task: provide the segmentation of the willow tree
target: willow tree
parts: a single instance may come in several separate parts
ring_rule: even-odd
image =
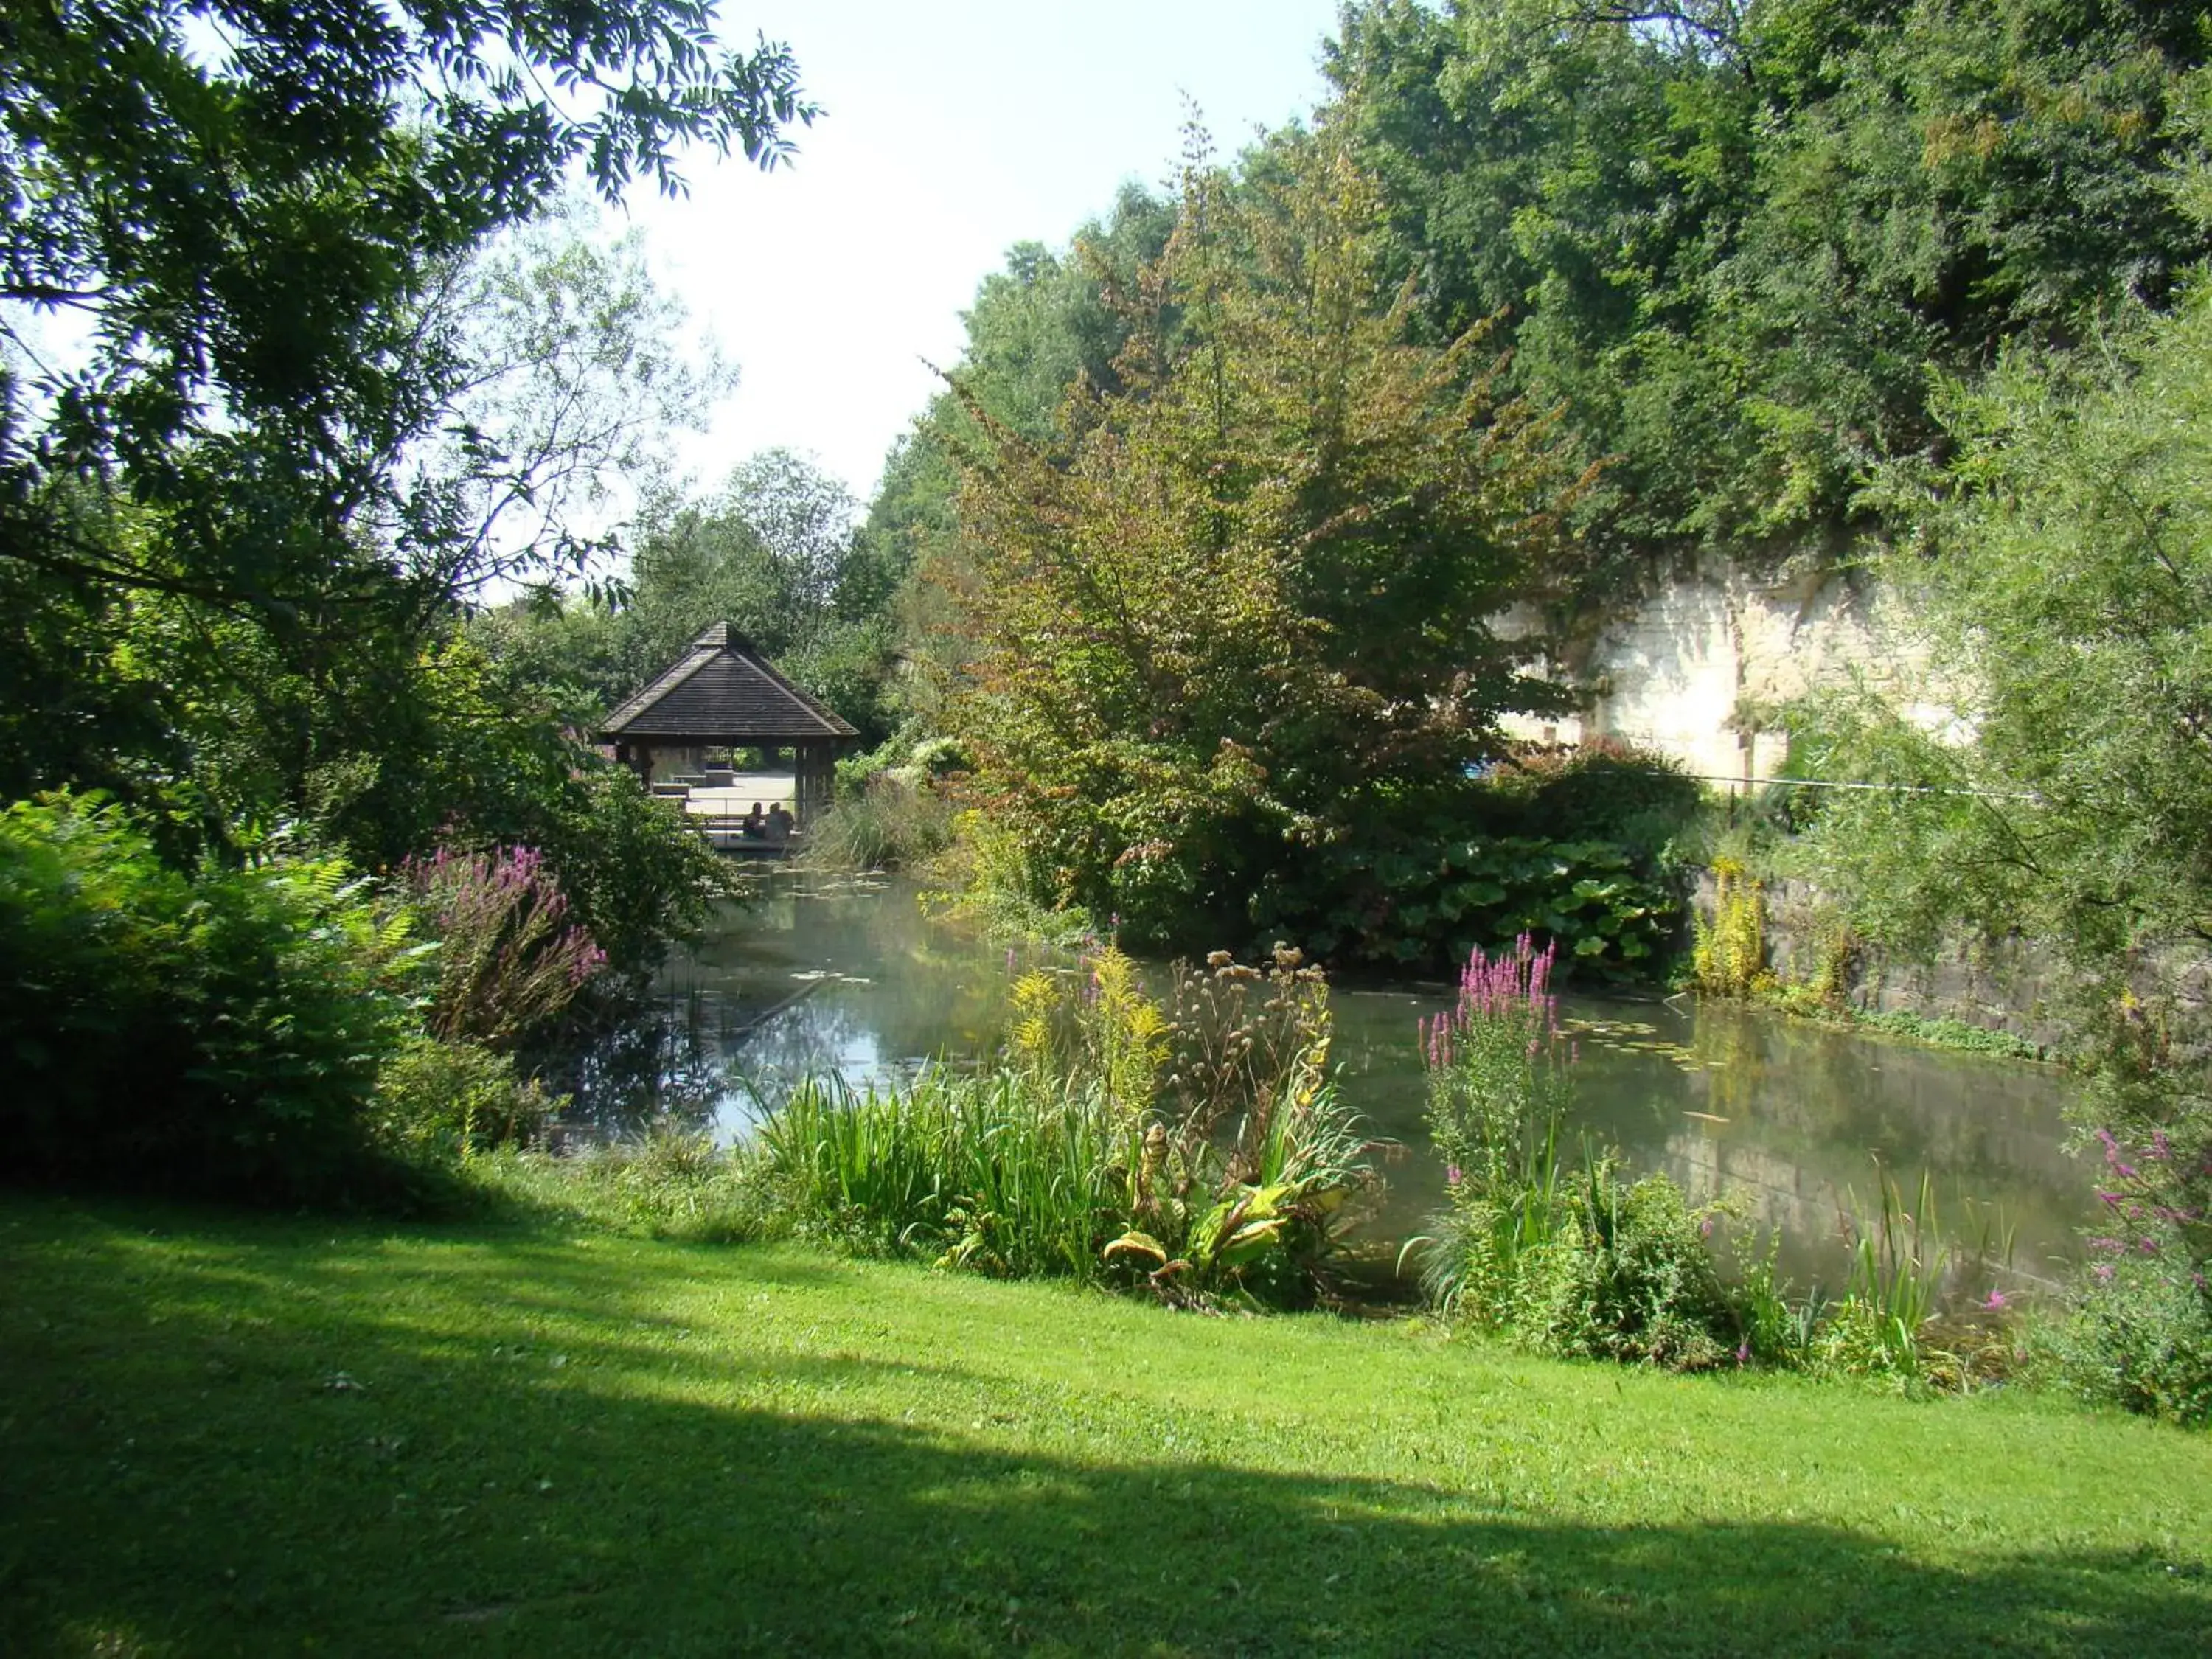
[[[983,441],[967,454],[960,508],[971,563],[964,592],[978,651],[955,720],[974,744],[994,823],[1018,838],[1033,896],[1117,915],[1137,938],[1182,944],[1285,928],[1325,949],[1360,927],[1363,870],[1430,833],[1471,766],[1497,751],[1503,713],[1558,706],[1561,692],[1526,672],[1533,642],[1502,636],[1492,620],[1512,602],[1541,597],[1576,480],[1562,465],[1546,417],[1525,404],[1498,402],[1481,328],[1442,347],[1418,342],[1413,288],[1385,286],[1375,188],[1324,131],[1257,176],[1237,180],[1194,148],[1169,246],[1137,283],[1107,289],[1128,327],[1109,391],[1079,380],[1045,442],[1027,440],[970,402]]]

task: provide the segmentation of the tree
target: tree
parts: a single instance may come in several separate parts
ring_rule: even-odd
[[[133,0],[107,7],[63,2],[11,15],[0,57],[0,326],[18,359],[0,380],[0,511],[6,556],[88,582],[185,594],[289,623],[368,600],[380,574],[447,580],[450,526],[437,498],[411,499],[394,466],[442,418],[465,371],[443,331],[423,327],[427,290],[488,235],[544,208],[575,163],[610,197],[637,173],[676,190],[675,149],[695,141],[774,166],[788,150],[787,128],[812,118],[783,48],[720,52],[703,0],[588,0],[580,9],[513,0],[459,5],[342,0],[307,9],[199,0]],[[75,317],[89,341],[81,362],[40,368],[24,313],[58,309]],[[150,510],[150,538],[118,539],[56,500],[70,489]]]
[[[571,199],[547,218],[514,229],[463,266],[431,301],[429,325],[451,332],[456,356],[470,365],[442,429],[412,453],[428,489],[439,488],[453,533],[424,548],[424,588],[440,599],[473,598],[499,586],[549,587],[549,577],[580,574],[587,598],[607,599],[615,590],[600,578],[617,550],[613,525],[664,468],[672,432],[703,427],[712,404],[735,386],[738,376],[714,344],[686,330],[684,307],[656,284],[637,231],[611,240],[599,237],[589,203]]]
[[[1817,869],[1864,934],[1909,954],[1924,952],[1947,923],[2046,941],[2079,975],[2057,999],[2090,1083],[2087,1121],[2104,1139],[2111,1233],[2125,1235],[2126,1260],[2108,1237],[2090,1300],[2111,1312],[2099,1362],[2130,1402],[2203,1415],[2212,1400],[2212,1078],[2191,990],[2212,968],[2212,289],[2196,289],[2169,318],[2136,319],[2085,356],[2046,361],[2020,353],[1983,386],[1951,386],[1938,406],[1958,453],[1917,503],[1923,536],[1881,567],[1928,626],[1932,678],[1891,702],[1831,704],[1793,742],[1820,775],[1900,786],[1842,795],[1826,805],[1810,835]],[[1895,711],[1896,702],[1948,710],[1937,731]]]
[[[1941,471],[1891,483],[1899,511],[1913,510],[1920,533],[1879,566],[1926,630],[1930,677],[1893,698],[1833,706],[1804,740],[1837,773],[1928,785],[1931,794],[1871,793],[1828,805],[1819,836],[1838,877],[1863,896],[1865,924],[1889,943],[1922,948],[1944,922],[1960,918],[2057,942],[2086,967],[2118,972],[2150,950],[2212,952],[2212,292],[2197,291],[2171,318],[2133,319],[2088,356],[2051,360],[2021,351],[1984,385],[1952,384],[1938,406],[1958,455]],[[1892,713],[1898,705],[1948,711],[1939,721]]]
[[[1032,441],[1049,441],[1062,404],[1073,389],[1120,390],[1115,364],[1126,343],[1140,274],[1164,250],[1174,222],[1174,208],[1137,185],[1127,184],[1107,216],[1079,227],[1067,248],[1056,252],[1029,241],[1008,250],[1004,270],[985,276],[963,320],[968,338],[956,372],[961,392],[943,391],[893,447],[859,537],[856,570],[894,606],[897,678],[886,690],[908,721],[933,722],[967,657],[945,582],[967,572],[956,503],[960,475],[954,452],[981,441],[969,405]]]
[[[1382,284],[1374,187],[1326,132],[1275,176],[1243,187],[1194,153],[1172,237],[1135,290],[1120,296],[1126,337],[1109,391],[1079,384],[1063,404],[1049,441],[1032,442],[969,394],[967,411],[986,438],[966,456],[961,507],[973,574],[954,573],[976,630],[978,653],[954,725],[975,744],[997,820],[1023,840],[1036,896],[1118,915],[1137,938],[1178,943],[1241,939],[1310,900],[1320,912],[1342,896],[1325,856],[1372,854],[1371,828],[1496,749],[1501,711],[1555,703],[1559,692],[1520,673],[1534,644],[1501,640],[1488,622],[1513,597],[1533,592],[1570,489],[1535,410],[1491,398],[1479,334],[1437,348],[1410,340],[1413,295]]]
[[[2163,306],[2176,273],[2211,247],[2159,182],[2180,136],[2168,116],[2179,78],[2206,53],[2195,14],[2170,6],[2012,0],[1871,6],[1820,0],[1654,6],[1514,0],[1437,9],[1402,0],[1352,8],[1331,62],[1343,118],[1382,187],[1392,226],[1392,273],[1417,276],[1440,336],[1497,312],[1515,356],[1507,386],[1566,402],[1565,431],[1607,475],[1582,525],[1601,589],[1633,580],[1644,559],[1717,550],[1756,562],[1840,551],[1877,523],[1866,488],[1887,461],[1942,452],[1927,370],[1978,374],[2012,340],[2063,346],[2079,340],[2099,310],[2130,301]]]
[[[572,165],[611,198],[639,174],[673,190],[677,148],[695,142],[775,166],[812,113],[781,47],[722,52],[698,0],[586,0],[581,8],[505,0],[458,6],[339,0],[305,10],[201,0],[66,1],[9,15],[0,46],[0,579],[26,624],[0,642],[0,667],[27,714],[6,780],[15,792],[76,781],[116,788],[172,827],[173,852],[225,841],[233,826],[365,801],[416,759],[385,746],[432,708],[417,667],[453,626],[454,601],[486,577],[574,569],[588,538],[562,532],[562,492],[617,459],[654,349],[654,303],[627,256],[527,246],[476,263],[488,240],[553,204]],[[629,397],[612,422],[579,431],[571,422],[624,376]],[[556,520],[510,540],[501,522],[526,498]],[[519,358],[532,364],[527,397],[498,396]],[[79,331],[53,350],[57,316]]]

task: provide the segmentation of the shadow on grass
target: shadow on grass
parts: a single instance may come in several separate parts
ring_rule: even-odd
[[[19,1273],[0,1314],[0,1651],[615,1654],[839,1653],[1749,1653],[2197,1651],[2211,1605],[2203,1583],[2139,1555],[1990,1556],[1966,1570],[1929,1566],[1873,1536],[1782,1522],[1595,1527],[1415,1484],[1264,1474],[1201,1464],[1085,1461],[1071,1449],[1024,1454],[891,1419],[902,1397],[936,1409],[974,1395],[992,1433],[1018,1437],[1018,1401],[942,1356],[918,1367],[761,1350],[696,1352],[558,1250],[500,1252],[505,1267],[442,1276],[449,1300],[364,1292],[360,1249],[325,1269],[217,1241],[174,1276],[88,1231],[66,1273]],[[871,1401],[852,1420],[831,1420],[845,1390]]]

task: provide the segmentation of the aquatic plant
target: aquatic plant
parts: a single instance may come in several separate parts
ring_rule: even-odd
[[[1703,1239],[1717,1206],[1692,1210],[1678,1187],[1662,1174],[1625,1183],[1614,1155],[1584,1140],[1575,1164],[1562,1153],[1562,1127],[1571,1097],[1577,1043],[1560,1029],[1551,980],[1555,955],[1523,937],[1498,957],[1472,952],[1453,1008],[1419,1026],[1429,1082],[1428,1126],[1446,1164],[1450,1201],[1427,1236],[1411,1247],[1422,1255],[1425,1290],[1437,1304],[1553,1354],[1632,1359],[1688,1369],[1717,1364],[1736,1340],[1731,1304]]]
[[[764,1120],[752,1150],[765,1188],[799,1226],[889,1253],[924,1255],[939,1264],[1010,1276],[1052,1275],[1145,1286],[1171,1299],[1231,1297],[1279,1305],[1312,1299],[1339,1245],[1352,1200],[1374,1180],[1366,1143],[1322,1075],[1327,1041],[1325,989],[1317,975],[1279,957],[1274,970],[1297,986],[1313,1040],[1258,1073],[1234,1110],[1180,1111],[1161,1088],[1160,1068],[1179,1038],[1161,1009],[1145,994],[1133,962],[1107,945],[1074,975],[1034,973],[1017,981],[1015,1027],[1000,1062],[978,1075],[934,1066],[902,1088],[854,1090],[830,1079],[805,1083]]]
[[[1781,1230],[1769,1229],[1765,1249],[1742,1261],[1733,1297],[1740,1338],[1737,1362],[1796,1369],[1808,1362],[1826,1302],[1817,1290],[1801,1300],[1791,1298],[1790,1284],[1779,1270]]]
[[[1896,1179],[1877,1165],[1877,1207],[1871,1218],[1861,1212],[1855,1195],[1848,1194],[1838,1220],[1851,1254],[1845,1294],[1815,1339],[1815,1357],[1823,1368],[1863,1374],[1887,1373],[1911,1379],[1923,1375],[1931,1357],[1922,1334],[1940,1309],[1951,1252],[1940,1231],[1932,1180],[1923,1171],[1915,1201],[1909,1208]]]
[[[1710,924],[1700,916],[1694,923],[1691,974],[1692,983],[1702,995],[1746,998],[1771,982],[1766,967],[1763,884],[1732,859],[1722,858],[1711,866],[1716,885],[1715,915]]]
[[[1512,1300],[1520,1258],[1553,1239],[1568,1220],[1562,1198],[1561,1126],[1572,1091],[1569,1070],[1577,1049],[1561,1035],[1551,981],[1555,948],[1536,951],[1524,934],[1511,950],[1493,958],[1478,948],[1469,955],[1454,1007],[1418,1024],[1428,1081],[1427,1121],[1434,1145],[1446,1163],[1451,1203],[1428,1239],[1423,1279],[1431,1296],[1448,1309],[1467,1304],[1497,1321]]]
[[[913,868],[944,852],[954,838],[955,809],[939,791],[878,771],[807,825],[802,863],[818,871],[853,872]]]

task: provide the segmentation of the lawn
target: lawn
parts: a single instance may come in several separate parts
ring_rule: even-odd
[[[553,1226],[404,1227],[16,1196],[0,1198],[0,1651],[9,1655],[976,1653],[2198,1653],[2212,1631],[2212,1440],[2016,1395],[1917,1403],[1785,1378],[1684,1378],[1524,1359],[1412,1322],[1208,1319],[1048,1286],[1018,1286],[787,1249],[689,1247]]]

